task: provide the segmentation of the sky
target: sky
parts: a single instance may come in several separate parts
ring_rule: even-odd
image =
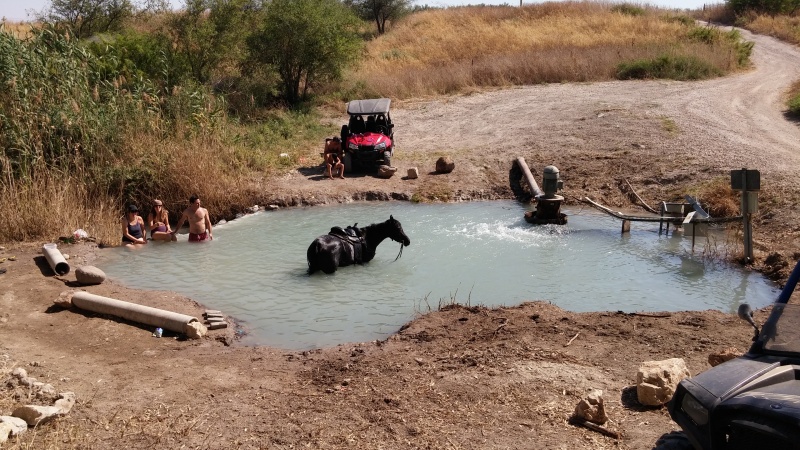
[[[28,14],[31,10],[37,12],[41,11],[50,5],[50,0],[0,0],[0,16],[12,21],[19,21],[32,19],[32,16]],[[649,4],[668,8],[691,9],[701,8],[705,4],[723,3],[724,0],[652,0],[644,1],[632,0],[627,3],[640,4]],[[502,4],[507,3],[513,5],[518,5],[520,0],[414,0],[418,4],[425,4],[438,7],[463,5],[472,4]],[[184,0],[170,0],[171,4],[176,8],[184,4]],[[526,4],[535,2],[530,0],[522,0]],[[622,4],[623,0],[613,0]]]

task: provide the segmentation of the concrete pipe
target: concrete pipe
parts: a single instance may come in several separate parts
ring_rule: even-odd
[[[197,337],[195,330],[203,327],[196,318],[187,315],[128,302],[96,295],[84,291],[80,291],[73,294],[71,300],[72,305],[85,310],[116,316],[128,320],[188,335],[193,338],[201,337],[205,333],[205,329]]]
[[[65,275],[69,273],[70,267],[61,253],[57,248],[56,243],[49,243],[43,245],[42,251],[52,270],[58,275]]]

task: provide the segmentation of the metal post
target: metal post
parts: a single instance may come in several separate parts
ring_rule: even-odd
[[[749,263],[753,260],[752,237],[751,223],[749,210],[747,190],[748,192],[746,170],[743,168],[742,173],[741,209],[743,220],[743,231],[744,257],[745,263]]]

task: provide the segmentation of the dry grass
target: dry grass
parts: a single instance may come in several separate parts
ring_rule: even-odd
[[[734,70],[736,66],[730,55],[703,44],[686,40],[687,28],[684,22],[662,11],[650,9],[644,15],[632,15],[613,11],[611,5],[598,2],[549,2],[525,7],[468,7],[426,11],[413,15],[388,33],[370,43],[364,63],[348,78],[353,85],[365,84],[372,93],[400,98],[457,92],[478,86],[499,86],[553,82],[606,80],[614,78],[618,63],[643,58],[653,58],[663,54],[691,56],[708,61],[723,72]]]
[[[0,192],[0,210],[5,212],[0,219],[0,235],[6,240],[24,241],[39,238],[55,242],[60,236],[71,236],[75,230],[82,228],[101,242],[110,243],[120,240],[119,226],[120,210],[113,199],[106,196],[99,197],[92,195],[80,174],[64,174],[58,175],[52,172],[37,171],[33,179],[26,182],[6,180]]]
[[[749,13],[744,15],[739,19],[746,28],[756,33],[772,36],[778,39],[795,44],[800,44],[800,16],[787,16],[783,15],[773,16],[769,15]]]
[[[695,193],[691,194],[697,198],[703,204],[707,206],[709,214],[713,217],[731,217],[740,215],[740,206],[739,193],[730,188],[730,179],[724,178],[716,178],[698,187]]]

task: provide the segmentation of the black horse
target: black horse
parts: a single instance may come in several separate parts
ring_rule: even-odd
[[[338,267],[366,263],[373,259],[378,245],[387,238],[391,239],[402,244],[401,248],[410,245],[410,240],[404,232],[399,221],[390,216],[387,221],[362,228],[350,227],[344,230],[339,227],[332,228],[329,234],[320,236],[313,241],[307,250],[308,270],[309,275],[319,270],[329,274],[334,273]]]

